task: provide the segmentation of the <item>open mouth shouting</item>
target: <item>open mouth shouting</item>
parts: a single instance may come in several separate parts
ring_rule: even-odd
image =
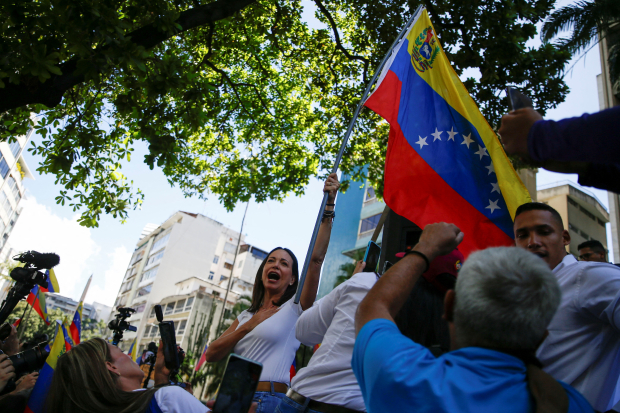
[[[281,276],[281,275],[276,272],[272,272],[274,271],[268,273],[267,277],[269,281],[277,282],[280,280]]]

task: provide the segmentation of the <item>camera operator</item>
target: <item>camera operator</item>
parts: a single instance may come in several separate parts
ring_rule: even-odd
[[[118,348],[98,338],[93,338],[78,345],[68,352],[59,357],[50,388],[47,403],[47,413],[116,412],[159,412],[182,413],[207,412],[208,408],[179,386],[163,386],[169,382],[169,371],[165,368],[164,361],[163,348],[160,344],[154,371],[155,387],[147,390],[140,389],[144,374],[138,365]]]

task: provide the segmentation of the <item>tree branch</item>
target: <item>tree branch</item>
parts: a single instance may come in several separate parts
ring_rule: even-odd
[[[351,60],[361,60],[364,64],[364,71],[363,75],[364,83],[368,82],[367,81],[367,71],[369,63],[369,60],[363,57],[358,55],[354,55],[350,54],[346,48],[342,45],[340,37],[337,28],[336,24],[330,12],[326,9],[321,0],[313,0],[319,9],[328,20],[334,34],[337,49],[341,50],[346,57]]]
[[[5,87],[0,90],[0,113],[30,104],[43,104],[52,109],[60,103],[65,92],[69,89],[85,80],[84,75],[75,75],[80,58],[74,58],[58,66],[63,75],[53,75],[46,82],[42,83],[35,77],[24,77],[20,84],[6,83]],[[130,37],[132,42],[148,50],[169,39],[183,32],[228,18],[257,0],[218,0],[214,2],[183,11],[175,22],[182,27],[176,33],[164,32],[160,30],[152,23],[126,34],[126,37]],[[94,55],[99,54],[111,46],[107,45],[94,49]]]

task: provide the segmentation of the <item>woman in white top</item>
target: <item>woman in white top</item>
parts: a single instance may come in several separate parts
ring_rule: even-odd
[[[294,254],[288,249],[279,247],[271,251],[258,270],[254,286],[251,307],[242,313],[224,333],[208,347],[206,354],[207,361],[212,362],[219,361],[232,352],[264,364],[254,401],[258,403],[257,413],[271,413],[285,394],[290,383],[290,369],[300,343],[295,337],[295,323],[304,310],[311,307],[316,297],[319,282],[320,270],[328,247],[334,213],[336,195],[340,185],[335,172],[327,178],[323,191],[328,193],[328,200],[311,259],[299,304],[293,304],[299,278],[298,262]]]

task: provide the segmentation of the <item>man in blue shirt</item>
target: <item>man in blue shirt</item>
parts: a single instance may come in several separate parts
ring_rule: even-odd
[[[449,253],[463,240],[463,234],[452,224],[441,223],[426,226],[419,243],[378,281],[359,306],[356,316],[356,330],[358,334],[353,354],[352,367],[360,386],[368,412],[494,412],[509,413],[536,412],[537,408],[551,407],[568,413],[593,411],[586,400],[570,386],[554,380],[536,366],[535,350],[545,337],[546,329],[560,302],[560,291],[557,281],[543,260],[518,248],[494,248],[472,254],[460,270],[455,289],[446,292],[444,316],[449,323],[453,351],[436,358],[424,347],[403,336],[394,324],[394,319],[419,277],[434,258]]]

